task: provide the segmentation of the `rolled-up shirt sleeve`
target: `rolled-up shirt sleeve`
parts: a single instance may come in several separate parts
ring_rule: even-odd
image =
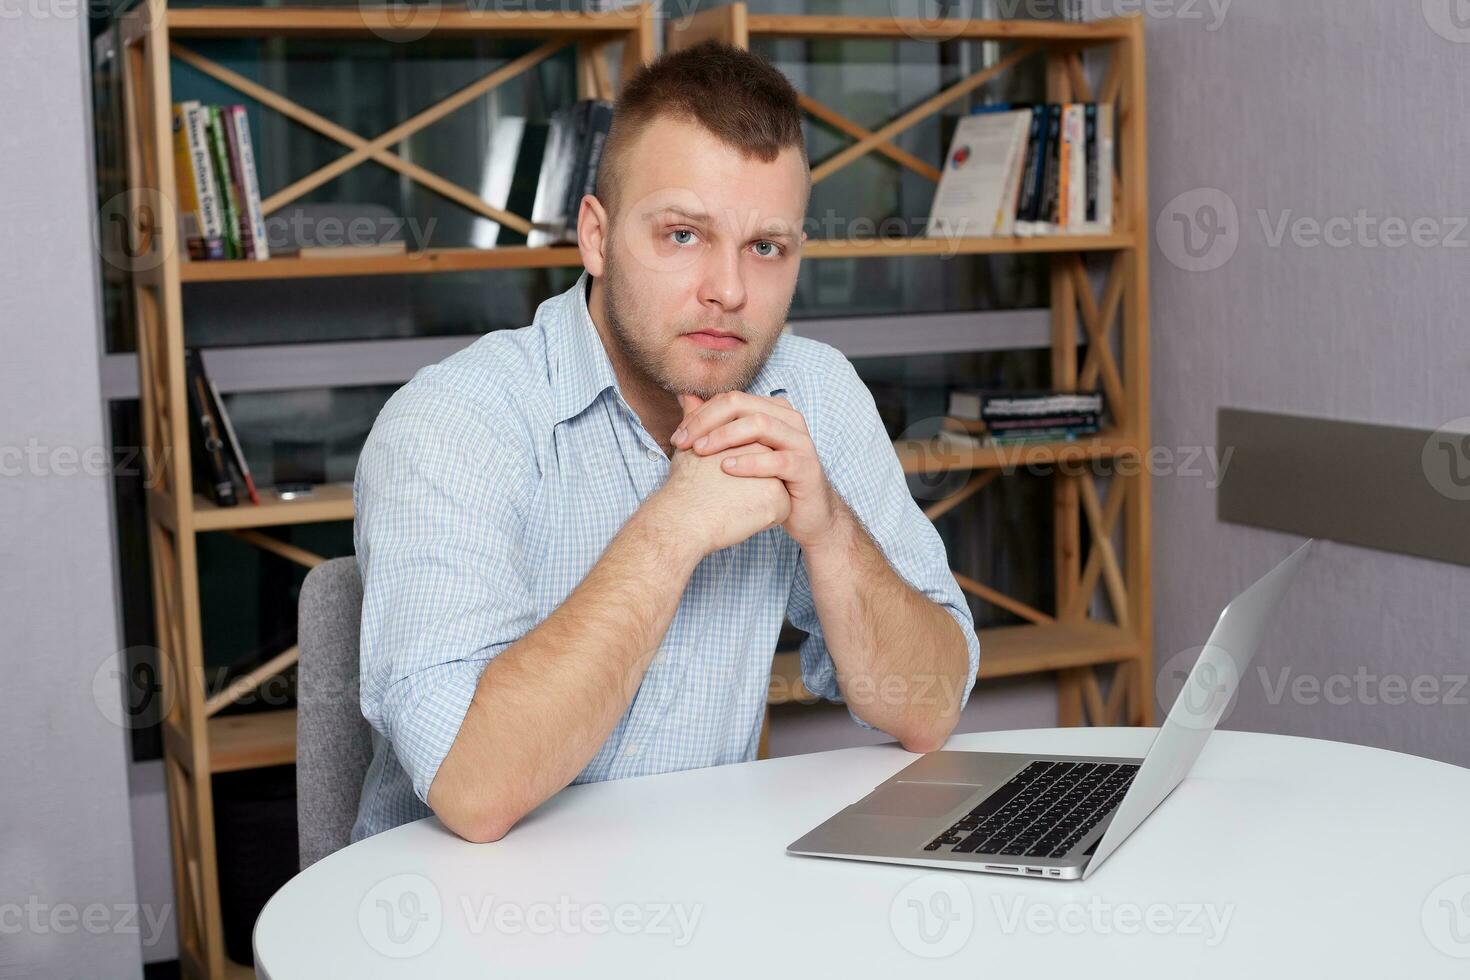
[[[482,409],[428,383],[399,390],[380,413],[359,459],[354,486],[355,514],[354,538],[363,587],[360,660],[362,714],[388,742],[421,801],[427,805],[429,788],[462,725],[482,672],[491,659],[535,626],[535,608],[526,583],[522,551],[524,507],[534,470],[527,451],[499,429]]]
[[[833,366],[818,397],[821,408],[807,423],[829,482],[862,523],[896,573],[912,587],[942,607],[961,627],[968,650],[967,672],[958,706],[963,710],[975,682],[981,653],[971,610],[950,569],[946,550],[940,535],[913,498],[870,391],[846,358],[834,352]],[[803,685],[814,694],[832,701],[843,701],[803,561],[797,569],[786,613],[792,624],[808,634],[800,646]],[[849,714],[863,728],[876,729],[856,715],[849,703]],[[935,698],[947,696],[948,691],[934,690]],[[881,682],[875,684],[876,693],[881,693]]]

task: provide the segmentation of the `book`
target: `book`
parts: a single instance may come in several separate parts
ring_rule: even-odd
[[[193,422],[193,429],[200,451],[194,454],[194,460],[200,483],[207,488],[209,498],[218,506],[225,507],[237,506],[238,502],[225,457],[225,446],[220,429],[211,410],[209,396],[200,369],[197,351],[186,352],[186,390]]]
[[[244,259],[243,245],[240,236],[239,211],[221,114],[218,106],[202,107],[205,114],[205,129],[211,159],[220,193],[225,259]]]
[[[508,202],[522,140],[526,127],[526,118],[521,116],[500,116],[494,120],[489,138],[480,190],[480,198],[499,208],[509,211]],[[476,218],[471,238],[472,245],[481,248],[493,248],[497,243],[502,224],[488,218]]]
[[[613,116],[613,104],[602,100],[587,100],[584,127],[580,137],[577,163],[573,171],[572,192],[567,211],[566,237],[568,241],[575,242],[581,200],[584,196],[594,194],[597,174],[604,146],[611,127]]]
[[[262,208],[257,169],[251,138],[248,118],[245,107],[237,104],[225,107],[223,113],[226,130],[231,142],[231,159],[236,169],[236,187],[239,196],[241,236],[246,242],[247,257],[257,260],[267,260],[270,254]]]
[[[1059,151],[1061,138],[1062,106],[1058,104],[1048,104],[1041,168],[1040,188],[1035,211],[1030,221],[1018,225],[1018,234],[1025,236],[1037,236],[1055,233],[1057,225],[1057,215],[1060,177],[1059,170]]]
[[[206,369],[202,355],[197,349],[190,349],[187,356],[192,357],[199,376],[203,379],[208,393],[209,407],[223,435],[230,462],[240,476],[249,498],[254,505],[259,506],[260,501],[253,477],[237,437],[231,420],[219,391]]]
[[[526,237],[529,246],[555,245],[575,242],[576,223],[582,197],[595,191],[596,176],[607,135],[610,131],[613,105],[607,101],[587,99],[563,108],[552,114],[546,139],[541,171],[532,209],[532,232]]]
[[[1057,231],[1064,233],[1075,233],[1082,230],[1086,219],[1086,188],[1087,180],[1085,126],[1085,106],[1073,102],[1062,107],[1062,141],[1060,146]]]
[[[1089,229],[1095,229],[1097,225],[1098,164],[1099,160],[1097,123],[1098,107],[1097,103],[1087,103],[1084,107],[1084,123],[1086,162],[1086,207],[1083,224]]]
[[[537,247],[555,244],[562,240],[566,223],[565,205],[572,178],[571,170],[574,165],[577,109],[574,105],[560,108],[552,113],[549,121],[547,139],[531,215],[532,228],[527,237],[527,246]]]
[[[253,228],[249,220],[242,181],[242,170],[237,137],[227,107],[211,107],[218,109],[218,119],[225,148],[229,180],[229,189],[237,208],[235,219],[238,226],[237,233],[240,246],[240,259],[252,259],[254,253]]]
[[[373,244],[315,245],[308,245],[293,249],[285,254],[304,259],[328,259],[373,257],[403,255],[407,253],[406,243],[401,240],[392,240]]]
[[[185,237],[185,253],[190,259],[207,260],[224,258],[225,252],[223,219],[220,207],[219,189],[207,135],[207,113],[198,101],[186,101],[177,105],[187,156],[188,167],[175,166],[179,196],[183,199],[186,180],[193,189],[193,212],[197,219],[198,235],[194,242]],[[178,146],[176,141],[176,162]]]
[[[1082,231],[1091,234],[1107,234],[1113,231],[1114,177],[1114,109],[1112,104],[1104,103],[1091,105],[1088,161],[1088,201],[1087,218]]]
[[[548,123],[527,120],[520,138],[520,146],[506,197],[505,210],[517,215],[528,216],[533,214],[541,164],[545,154],[550,127]]]
[[[1032,121],[1028,136],[1026,159],[1014,228],[1016,234],[1021,234],[1035,222],[1042,193],[1042,182],[1044,175],[1044,156],[1046,151],[1047,121],[1047,105],[1039,104],[1032,107]]]
[[[926,237],[991,237],[997,234],[1008,234],[1014,229],[1014,209],[1024,171],[1024,159],[1027,137],[1031,129],[1032,109],[980,113],[962,117],[958,122],[932,203],[926,231]]]
[[[183,246],[182,256],[187,260],[196,261],[204,259],[203,238],[199,221],[198,180],[190,151],[185,108],[184,104],[174,103],[171,108],[172,134],[177,193],[176,206],[179,241]]]
[[[985,421],[993,427],[996,423],[1008,419],[1041,417],[1051,415],[1094,414],[1100,417],[1105,409],[1104,395],[1099,391],[1075,392],[1036,391],[998,391],[967,389],[958,389],[950,392],[948,416],[958,419]]]

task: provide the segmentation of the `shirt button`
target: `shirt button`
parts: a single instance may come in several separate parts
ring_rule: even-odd
[[[623,754],[628,757],[637,756],[639,749],[638,745],[635,743],[626,746],[623,751]]]
[[[645,454],[650,461],[659,461],[663,456],[656,450],[652,449],[648,449]]]

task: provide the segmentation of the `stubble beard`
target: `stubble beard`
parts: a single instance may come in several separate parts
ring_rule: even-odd
[[[725,391],[739,391],[748,388],[766,362],[780,338],[781,328],[768,329],[763,341],[743,329],[737,329],[745,343],[734,351],[699,350],[697,354],[702,363],[741,364],[736,375],[728,381],[713,387],[679,376],[668,362],[670,347],[660,348],[647,342],[634,325],[648,320],[638,308],[635,290],[621,279],[617,264],[610,257],[605,260],[604,291],[604,308],[609,329],[626,365],[648,382],[671,394],[692,394],[706,400]],[[676,331],[680,334],[699,325],[690,324]],[[784,324],[785,312],[784,308],[779,321]]]

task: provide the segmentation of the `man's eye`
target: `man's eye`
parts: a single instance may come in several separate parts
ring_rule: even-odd
[[[691,240],[683,240],[675,239],[676,243],[682,245],[689,244],[692,239],[693,233],[690,229],[677,229],[669,233],[674,236],[687,235],[691,236]]]
[[[756,248],[760,248],[763,246],[769,247],[770,251],[759,253],[762,257],[767,257],[772,258],[777,257],[780,253],[780,248],[775,242],[767,241],[756,242]]]

